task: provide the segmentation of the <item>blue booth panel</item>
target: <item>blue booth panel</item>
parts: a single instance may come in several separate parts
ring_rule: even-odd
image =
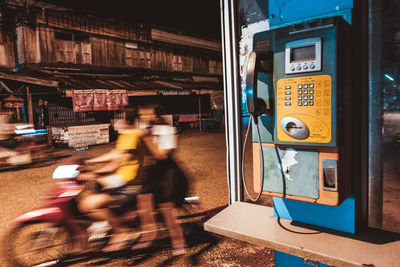
[[[274,216],[285,219],[294,221],[323,227],[349,233],[355,233],[355,197],[348,197],[340,206],[330,206],[311,203],[275,197],[273,199]]]
[[[276,0],[272,1],[270,0],[268,4],[269,14],[269,23],[272,28],[278,28],[307,21],[314,18],[318,18],[334,16],[341,16],[349,23],[351,23],[351,10],[353,7],[353,0],[332,0],[328,1],[314,0],[293,0],[289,1],[285,0]],[[301,12],[298,12],[300,8]]]
[[[296,256],[288,254],[278,251],[275,250],[275,267],[330,267],[332,266],[313,261],[309,260]]]

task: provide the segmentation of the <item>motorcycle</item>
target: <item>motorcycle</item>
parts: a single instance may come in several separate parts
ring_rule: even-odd
[[[3,141],[3,147],[0,146],[0,168],[17,167],[25,166],[36,163],[44,162],[53,157],[53,151],[47,143],[47,132],[45,129],[41,130],[36,130],[32,128],[32,125],[16,125],[14,131],[14,133],[9,140]]]
[[[111,227],[106,221],[101,222],[97,222],[81,213],[77,207],[77,201],[76,197],[85,189],[85,184],[80,183],[75,179],[80,173],[80,165],[65,165],[57,167],[53,173],[53,178],[58,180],[54,189],[49,193],[45,199],[45,205],[37,209],[25,213],[17,217],[12,223],[16,223],[4,240],[4,253],[8,261],[11,266],[49,266],[57,264],[70,254],[69,250],[74,242],[82,241],[86,243],[89,251],[99,250],[106,245],[111,233],[110,231]],[[133,192],[130,203],[123,203],[118,212],[125,223],[134,228],[138,225],[137,214],[134,201],[136,196]]]
[[[80,174],[82,166],[78,164],[72,165],[65,165],[57,167],[53,173],[53,178],[58,180],[55,187],[46,198],[45,205],[37,209],[25,213],[19,216],[13,221],[14,225],[5,237],[3,242],[4,256],[10,266],[52,266],[60,264],[68,259],[78,256],[80,252],[69,253],[72,243],[80,240],[87,244],[85,254],[93,252],[98,252],[107,245],[107,243],[112,234],[112,230],[107,221],[97,222],[79,211],[77,207],[77,197],[85,189],[85,185],[77,181],[76,177]],[[140,232],[138,231],[139,221],[136,206],[136,191],[131,192],[127,191],[128,196],[124,203],[118,203],[119,205],[114,211],[118,213],[125,225],[130,227],[132,231],[137,233],[139,238]],[[198,201],[198,197],[190,197],[184,199],[184,204],[197,205]],[[159,226],[158,231],[166,229]]]

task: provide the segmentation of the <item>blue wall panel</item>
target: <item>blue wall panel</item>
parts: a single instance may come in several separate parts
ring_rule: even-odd
[[[353,6],[353,0],[270,0],[268,4],[269,6],[269,23],[272,28],[282,27],[307,21],[311,19],[324,17],[337,16],[341,16],[351,24],[351,10]]]
[[[340,205],[336,207],[305,202],[275,197],[273,199],[274,216],[285,219],[309,224],[350,233],[355,233],[355,201],[354,197],[349,197]]]

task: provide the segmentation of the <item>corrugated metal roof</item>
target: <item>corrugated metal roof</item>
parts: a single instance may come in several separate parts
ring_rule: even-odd
[[[176,90],[195,89],[222,90],[223,85],[219,77],[199,76],[185,75],[181,73],[165,73],[163,74],[142,76],[138,75],[119,74],[79,73],[52,73],[48,72],[44,73],[32,73],[28,74],[5,72],[0,72],[0,78],[41,85],[44,86],[57,87],[61,89],[106,89],[110,90],[114,89],[137,90]]]
[[[222,83],[217,79],[208,79],[202,80],[194,79],[190,76],[185,79],[175,79],[171,77],[173,79],[165,80],[160,78],[158,79],[142,79],[131,77],[112,77],[102,78],[98,76],[94,77],[81,76],[77,75],[56,75],[55,78],[59,80],[60,88],[65,89],[114,89],[137,90],[166,90],[203,89],[209,89],[222,90]]]

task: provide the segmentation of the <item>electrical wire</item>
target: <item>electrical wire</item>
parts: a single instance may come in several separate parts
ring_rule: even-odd
[[[257,130],[258,138],[258,142],[260,147],[261,163],[260,188],[260,190],[256,198],[253,198],[249,192],[247,186],[245,179],[244,170],[244,166],[246,146],[248,135],[251,125],[253,117],[251,115],[245,136],[242,154],[242,166],[241,170],[242,174],[242,180],[244,187],[246,193],[250,200],[254,202],[257,202],[260,198],[261,197],[264,184],[264,157],[261,140],[259,127],[258,123],[255,123]]]

